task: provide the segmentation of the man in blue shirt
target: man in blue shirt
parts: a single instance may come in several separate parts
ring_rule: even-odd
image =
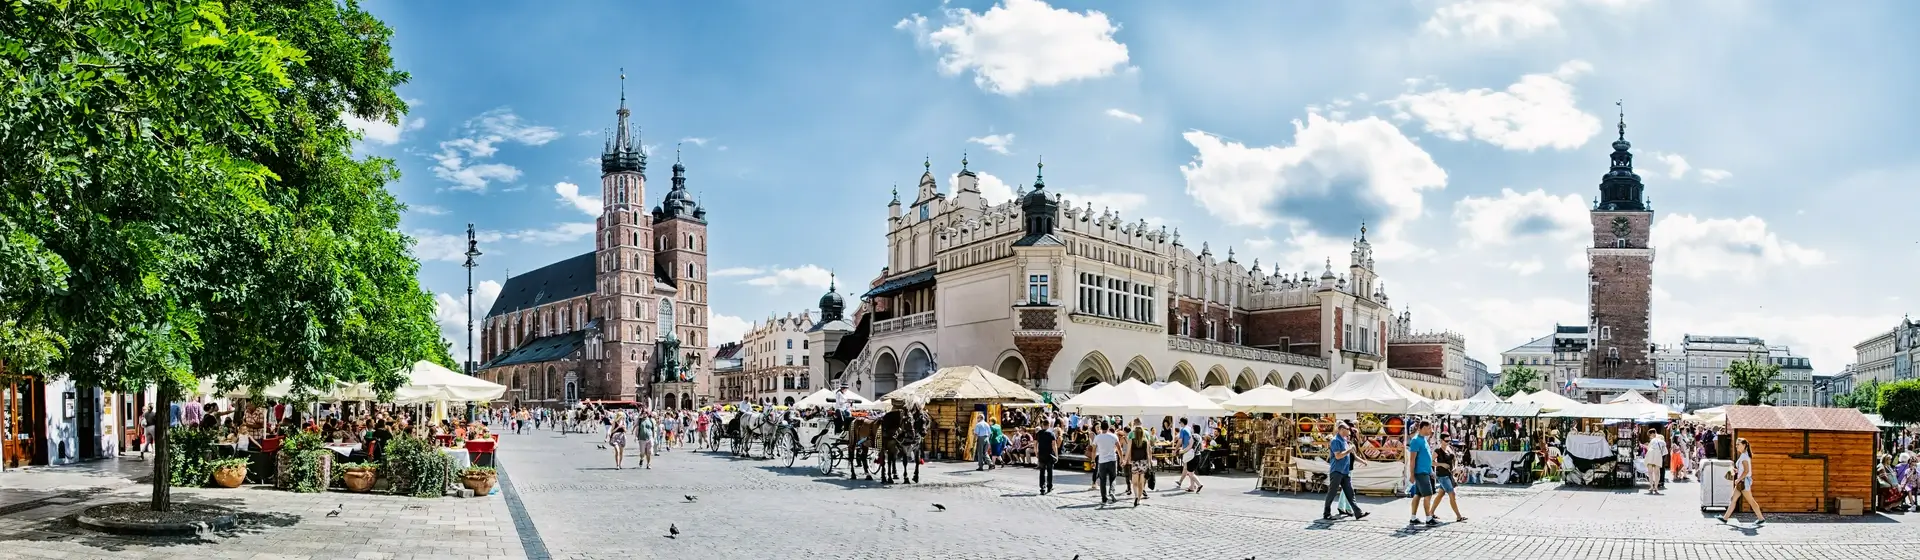
[[[1357,520],[1365,517],[1369,514],[1359,510],[1351,480],[1351,471],[1356,461],[1363,463],[1358,457],[1350,439],[1354,433],[1351,423],[1343,421],[1337,425],[1335,437],[1330,441],[1328,491],[1323,507],[1323,519],[1329,521],[1337,519],[1332,512],[1334,503],[1343,492],[1347,503],[1352,508],[1351,515]],[[1341,514],[1347,515],[1348,511]]]
[[[1430,526],[1439,525],[1433,514],[1437,503],[1433,475],[1433,453],[1428,441],[1434,430],[1430,422],[1423,420],[1416,424],[1416,436],[1409,440],[1407,448],[1408,482],[1412,489],[1413,498],[1411,508],[1410,526],[1424,524]],[[1426,521],[1420,519],[1420,511],[1423,504],[1425,505]]]

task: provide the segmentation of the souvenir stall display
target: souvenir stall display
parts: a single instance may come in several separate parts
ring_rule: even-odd
[[[982,414],[992,423],[1000,418],[1002,403],[1037,403],[1043,401],[1040,395],[979,366],[956,366],[943,368],[927,377],[882,396],[880,401],[911,401],[925,403],[926,411],[932,420],[925,448],[934,458],[972,460],[971,428],[976,414]]]
[[[1467,422],[1465,442],[1468,450],[1468,461],[1473,467],[1468,476],[1470,482],[1502,484],[1513,483],[1529,484],[1534,480],[1533,466],[1544,458],[1536,454],[1540,406],[1525,403],[1487,402],[1471,402],[1460,410],[1460,417]]]
[[[1322,480],[1327,472],[1326,445],[1336,421],[1349,418],[1355,422],[1360,454],[1368,462],[1355,465],[1350,477],[1357,492],[1368,495],[1391,495],[1400,491],[1405,479],[1406,465],[1402,462],[1405,443],[1412,422],[1406,415],[1425,415],[1433,413],[1435,402],[1410,391],[1383,372],[1356,371],[1344,374],[1331,385],[1318,392],[1293,399],[1292,405],[1295,412],[1313,420],[1310,424],[1299,424],[1303,432],[1291,442],[1301,451],[1292,460],[1295,476],[1310,483]]]

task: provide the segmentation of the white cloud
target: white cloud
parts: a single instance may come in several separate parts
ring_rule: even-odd
[[[425,126],[426,122],[425,118],[409,118],[401,115],[398,125],[379,120],[369,120],[360,118],[351,114],[342,113],[342,118],[345,125],[360,134],[363,141],[369,142],[380,145],[392,145],[398,143],[405,132],[417,131]]]
[[[1270,250],[1275,246],[1276,242],[1270,237],[1265,236],[1258,238],[1253,238],[1245,239],[1244,242],[1250,251],[1258,253]]]
[[[1780,239],[1761,218],[1753,216],[1737,219],[1701,219],[1689,214],[1670,214],[1658,221],[1652,229],[1650,244],[1660,253],[1655,265],[1659,275],[1674,274],[1685,278],[1724,280],[1736,279],[1757,280],[1760,272],[1766,268],[1789,266],[1813,266],[1826,261],[1824,252]]]
[[[503,235],[508,239],[544,245],[556,245],[575,241],[588,237],[596,231],[596,224],[592,222],[569,222],[557,224],[547,229],[529,229]]]
[[[561,133],[550,127],[527,124],[505,107],[483,113],[467,121],[464,126],[466,136],[438,143],[440,150],[431,156],[435,163],[432,170],[436,176],[453,184],[453,189],[483,193],[491,182],[516,180],[522,175],[518,168],[505,164],[476,162],[496,155],[500,143],[509,142],[530,146],[543,145],[560,137]]]
[[[1506,268],[1521,276],[1527,276],[1535,274],[1543,270],[1545,266],[1538,258],[1521,261],[1515,261],[1505,264]]]
[[[561,201],[575,209],[589,216],[599,216],[603,209],[602,198],[596,195],[583,195],[577,185],[567,182],[558,182],[553,186]]]
[[[1042,0],[1005,0],[980,14],[967,9],[945,9],[946,25],[932,30],[926,17],[916,14],[898,22],[894,28],[913,32],[918,43],[940,53],[939,69],[948,76],[972,70],[978,87],[990,92],[1011,96],[1036,87],[1044,87],[1111,75],[1128,64],[1128,47],[1112,37],[1121,28],[1101,12],[1090,10],[1083,14],[1052,7]]]
[[[1666,174],[1669,179],[1677,180],[1682,179],[1691,168],[1691,166],[1682,155],[1662,152],[1651,152],[1651,157],[1658,163],[1666,167]]]
[[[744,334],[750,330],[751,326],[749,322],[739,317],[715,313],[709,319],[707,326],[710,340],[720,344],[743,341]]]
[[[1011,153],[1008,147],[1014,140],[1014,134],[1009,133],[1005,134],[995,134],[979,137],[972,137],[967,139],[968,142],[982,145],[993,151],[1003,155],[1008,155]]]
[[[1439,6],[1423,27],[1426,31],[1443,37],[1460,36],[1472,39],[1491,40],[1525,38],[1559,30],[1561,22],[1553,9],[1557,2],[1537,0],[1467,0]]]
[[[1701,182],[1711,184],[1715,184],[1731,176],[1731,172],[1720,169],[1703,168],[1699,172]]]
[[[809,264],[793,268],[775,268],[762,275],[746,280],[745,284],[766,288],[772,293],[778,294],[790,289],[808,289],[824,291],[829,287],[832,278],[829,270]]]
[[[432,215],[436,216],[449,214],[449,210],[433,205],[409,205],[407,210],[427,215]]]
[[[1262,227],[1287,224],[1296,242],[1304,234],[1336,232],[1343,238],[1363,223],[1371,223],[1380,241],[1391,241],[1401,225],[1422,214],[1422,190],[1445,188],[1447,175],[1428,154],[1389,123],[1374,116],[1355,121],[1337,121],[1309,113],[1305,122],[1294,120],[1295,136],[1293,146],[1252,147],[1201,131],[1189,131],[1182,136],[1197,150],[1192,160],[1180,168],[1186,180],[1186,193],[1195,198],[1210,214],[1229,225]]]
[[[1523,194],[1509,188],[1503,189],[1499,197],[1465,197],[1456,202],[1454,212],[1457,222],[1466,235],[1463,241],[1470,246],[1491,246],[1508,244],[1517,239],[1541,237],[1557,239],[1575,239],[1583,229],[1589,226],[1589,208],[1578,194],[1552,195],[1540,188]]]
[[[689,137],[680,139],[680,142],[693,144],[697,146],[704,147],[712,140],[708,138],[694,137]]]
[[[1572,80],[1593,70],[1585,61],[1575,60],[1563,64],[1551,73],[1525,75],[1501,92],[1485,88],[1457,91],[1444,87],[1423,93],[1408,93],[1380,103],[1394,107],[1398,120],[1419,119],[1426,131],[1454,141],[1476,139],[1509,150],[1533,151],[1543,147],[1565,150],[1581,147],[1602,128],[1599,118],[1579,110]]]
[[[764,273],[764,269],[749,267],[731,267],[713,271],[709,273],[709,277],[756,276]]]
[[[1588,315],[1585,302],[1552,297],[1465,297],[1431,301],[1417,301],[1410,304],[1416,329],[1442,328],[1461,333],[1466,339],[1470,355],[1485,362],[1491,371],[1499,369],[1499,353],[1551,332],[1556,323],[1576,324]]]
[[[464,262],[467,248],[464,233],[446,234],[428,230],[422,230],[406,233],[415,240],[414,255],[418,260],[428,261]],[[505,237],[501,232],[483,231],[476,231],[475,238],[478,243],[490,243],[499,241]]]
[[[452,355],[456,361],[466,360],[468,317],[466,302],[466,294],[453,295],[446,293],[438,293],[435,297],[436,308],[435,315],[443,339],[452,342]],[[492,280],[484,280],[474,285],[472,312],[477,316],[484,316],[502,290],[502,284]],[[474,337],[477,343],[482,332],[480,326],[477,322],[472,325]],[[482,359],[476,351],[472,357],[476,361]]]
[[[1115,108],[1108,108],[1104,114],[1110,117],[1130,121],[1137,124],[1143,122],[1143,118],[1139,115]]]
[[[976,186],[982,197],[990,204],[1000,204],[1013,200],[1015,195],[1014,188],[1001,179],[991,174],[975,171]],[[959,175],[956,173],[949,176],[949,191],[957,189]]]

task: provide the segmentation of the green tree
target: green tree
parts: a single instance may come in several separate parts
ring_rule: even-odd
[[[1499,382],[1493,390],[1497,395],[1504,399],[1520,392],[1538,390],[1538,383],[1542,378],[1538,370],[1525,365],[1514,365],[1506,368],[1501,374]]]
[[[1865,382],[1856,386],[1850,391],[1833,397],[1833,405],[1837,407],[1855,408],[1864,413],[1878,413],[1881,384],[1876,380],[1870,379]]]
[[[165,403],[206,377],[222,388],[265,387],[286,379],[304,394],[326,390],[334,380],[370,381],[384,393],[398,386],[400,368],[427,357],[437,340],[432,298],[418,286],[410,241],[397,231],[401,206],[384,188],[398,173],[387,159],[355,159],[343,113],[395,122],[406,107],[391,89],[408,78],[391,67],[387,28],[348,0],[260,0],[52,1],[2,0],[10,17],[0,17],[0,147],[0,219],[0,357],[21,370],[69,376],[81,384],[122,391],[154,385]],[[169,508],[167,425],[157,425],[153,508]]]
[[[1910,379],[1880,384],[1877,404],[1879,412],[1886,421],[1899,423],[1911,423],[1920,422],[1920,380]]]
[[[1776,381],[1780,371],[1780,366],[1760,357],[1751,357],[1745,360],[1737,360],[1730,363],[1724,370],[1729,380],[1729,386],[1745,394],[1735,404],[1749,405],[1772,404],[1774,396],[1784,392],[1784,388]]]

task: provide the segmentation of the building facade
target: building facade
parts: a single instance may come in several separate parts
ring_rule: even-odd
[[[1864,383],[1869,380],[1883,383],[1914,378],[1914,364],[1916,359],[1920,359],[1920,327],[1907,316],[1894,328],[1877,333],[1856,345],[1856,383]]]
[[[670,188],[651,212],[646,212],[646,154],[636,145],[623,92],[614,132],[601,156],[603,209],[596,221],[593,250],[509,279],[483,321],[479,377],[508,386],[507,405],[562,408],[584,399],[633,400],[664,408],[695,407],[696,379],[710,375],[711,365],[707,360],[707,211],[693,200],[686,186],[685,166],[675,162]]]
[[[1813,383],[1813,370],[1808,358],[1794,354],[1788,346],[1771,346],[1767,358],[1771,364],[1780,367],[1776,381],[1782,387],[1782,392],[1776,396],[1773,404],[1796,406],[1818,406]]]
[[[1518,366],[1524,366],[1534,369],[1539,376],[1538,388],[1565,395],[1576,393],[1577,382],[1582,379],[1587,362],[1587,356],[1591,341],[1588,327],[1579,325],[1556,325],[1554,332],[1535,339],[1502,353],[1502,369]]]
[[[770,405],[781,404],[788,405],[821,388],[822,382],[810,374],[812,359],[807,333],[815,326],[812,310],[775,317],[770,316],[763,322],[756,322],[742,338],[741,365],[738,400]]]
[[[1469,357],[1465,359],[1466,369],[1466,376],[1463,383],[1462,392],[1467,395],[1477,394],[1482,388],[1489,388],[1493,386],[1494,380],[1485,362]]]
[[[1687,401],[1689,409],[1695,410],[1733,404],[1743,396],[1742,392],[1732,387],[1725,370],[1734,361],[1752,359],[1767,359],[1772,353],[1764,340],[1756,337],[1689,335],[1683,337],[1682,349],[1687,362],[1688,390]]]
[[[1851,365],[1839,372],[1828,374],[1813,374],[1813,386],[1816,402],[1815,406],[1830,407],[1837,406],[1835,402],[1836,397],[1849,394],[1854,390],[1854,376],[1855,372]]]
[[[1676,410],[1686,410],[1690,407],[1687,399],[1689,395],[1688,386],[1689,377],[1685,353],[1671,345],[1656,345],[1653,355],[1661,388],[1658,401]]]
[[[740,402],[744,399],[744,386],[739,375],[743,372],[742,354],[743,348],[741,342],[730,342],[722,344],[715,348],[712,359],[711,390],[712,399],[708,401],[725,403]]]
[[[1625,124],[1622,116],[1617,140],[1612,144],[1611,164],[1600,185],[1600,194],[1590,214],[1593,244],[1587,250],[1590,275],[1588,288],[1591,349],[1586,358],[1585,375],[1597,379],[1655,380],[1651,341],[1651,308],[1652,266],[1655,254],[1649,243],[1654,210],[1646,202],[1644,185],[1632,166],[1631,144],[1624,138]]]
[[[1410,389],[1437,398],[1460,398],[1465,374],[1465,341],[1455,333],[1413,331],[1409,313],[1393,313],[1362,227],[1344,271],[1337,274],[1329,258],[1321,272],[1266,272],[1257,262],[1241,265],[1231,248],[1221,257],[1204,242],[1196,249],[1183,243],[1179,233],[1088,206],[1075,207],[1047,190],[1038,172],[1031,192],[1022,189],[1014,201],[990,206],[980,196],[976,177],[963,162],[951,193],[940,192],[928,163],[910,203],[896,196],[888,206],[887,266],[862,298],[870,304],[867,320],[855,322],[850,336],[866,338],[837,381],[866,396],[880,395],[924,377],[941,364],[975,364],[1044,391],[1077,392],[1096,383],[1132,379],[1179,382],[1194,387],[1225,385],[1244,390],[1263,384],[1316,390],[1348,370],[1385,370]],[[814,351],[839,353],[843,343]]]

